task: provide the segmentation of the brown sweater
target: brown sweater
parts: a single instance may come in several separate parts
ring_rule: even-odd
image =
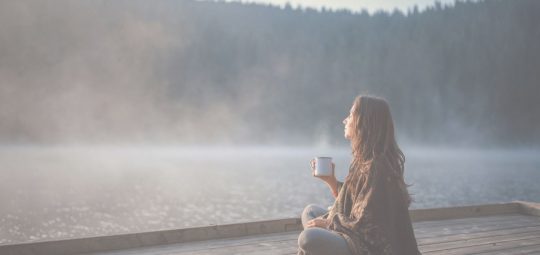
[[[380,255],[389,254],[415,255],[420,254],[414,234],[408,210],[408,204],[399,189],[394,176],[389,173],[389,164],[385,159],[374,161],[368,171],[361,173],[351,168],[345,182],[338,182],[338,188],[339,192],[335,202],[329,212],[319,217],[332,219],[328,229],[333,230],[345,238],[352,253],[365,255],[372,254]],[[368,178],[372,181],[367,182]]]

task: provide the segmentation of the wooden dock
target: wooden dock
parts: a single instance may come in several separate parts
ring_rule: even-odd
[[[5,245],[0,246],[0,254],[13,255],[25,254],[32,255],[52,254],[56,255],[69,254],[138,255],[172,254],[176,255],[201,254],[215,255],[228,254],[297,254],[297,238],[302,229],[300,218],[290,218],[264,221],[169,230],[108,236],[91,237],[67,240],[56,240]],[[540,254],[540,203],[515,201],[509,203],[411,210],[410,214],[420,251],[425,254]]]

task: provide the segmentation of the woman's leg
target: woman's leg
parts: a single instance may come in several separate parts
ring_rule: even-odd
[[[348,247],[346,240],[334,231],[316,227],[310,227],[301,232],[298,241],[298,255],[352,255]]]
[[[327,210],[320,206],[315,204],[311,204],[307,206],[306,206],[302,213],[301,218],[302,224],[305,230],[306,226],[307,222],[308,222],[313,219],[326,213],[328,211]]]

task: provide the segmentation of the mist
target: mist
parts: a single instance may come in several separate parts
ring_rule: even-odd
[[[436,4],[419,11],[413,8],[406,12],[353,13],[251,4],[180,1],[103,1],[81,2],[2,1],[0,11],[0,80],[0,142],[7,144],[149,144],[313,145],[317,144],[344,145],[342,122],[356,94],[366,93],[385,97],[391,105],[399,141],[406,145],[491,147],[498,146],[536,147],[540,139],[539,89],[536,68],[540,63],[538,16],[540,5],[535,1],[514,1],[458,2],[453,5]]]

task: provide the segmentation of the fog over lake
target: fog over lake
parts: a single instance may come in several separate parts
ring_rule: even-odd
[[[0,180],[0,226],[0,243],[53,239],[166,229],[281,218],[298,217],[305,206],[311,203],[330,206],[334,201],[326,184],[311,176],[308,162],[314,155],[332,155],[336,164],[336,176],[342,181],[347,174],[350,157],[348,148],[248,147],[115,147],[111,146],[75,147],[34,147],[4,147],[0,149],[0,168],[4,176]],[[538,151],[466,150],[423,148],[403,148],[406,154],[405,181],[413,185],[409,189],[415,200],[410,209],[502,202],[521,200],[540,202],[540,159]]]

